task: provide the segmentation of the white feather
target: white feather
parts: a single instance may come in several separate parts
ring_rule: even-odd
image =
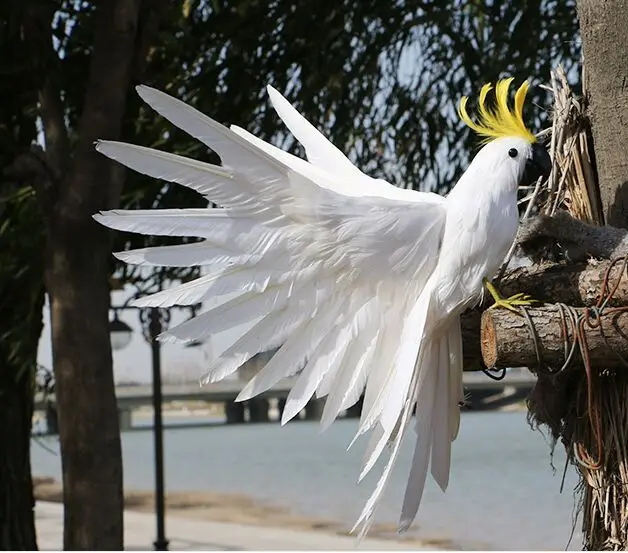
[[[410,473],[404,497],[399,525],[399,532],[404,531],[408,528],[417,512],[422,496],[428,470],[432,440],[432,413],[438,375],[437,368],[439,349],[439,342],[430,341],[424,344],[426,348],[425,363],[422,364],[420,376],[417,383],[417,405],[415,426],[416,430],[416,440]]]
[[[139,146],[119,142],[107,141],[99,141],[96,146],[97,150],[107,156],[138,172],[154,178],[182,185],[195,191],[224,207],[251,208],[254,212],[259,205],[254,194],[255,190],[251,183],[231,170],[177,155]],[[234,190],[239,192],[234,195]]]
[[[354,526],[352,532],[361,526],[358,536],[361,539],[368,531],[372,523],[375,511],[381,497],[384,492],[397,457],[410,417],[414,403],[415,395],[411,395],[403,406],[399,423],[399,431],[397,432],[393,443],[390,457],[377,484],[375,489],[366,504],[360,516]],[[415,389],[417,376],[416,374],[410,389]]]
[[[332,287],[304,286],[302,293],[295,293],[289,300],[284,308],[269,313],[241,336],[228,348],[219,354],[218,358],[212,363],[212,367],[203,379],[203,383],[215,382],[232,373],[244,363],[258,353],[277,348],[286,342],[295,332],[299,332],[311,319],[311,314],[302,310],[302,304],[312,305],[317,310],[332,294]],[[298,362],[294,364],[298,367]]]
[[[229,129],[201,113],[197,110],[175,98],[155,89],[141,85],[136,90],[144,101],[173,124],[193,137],[198,139],[219,155],[224,166],[236,168],[252,182],[266,182],[267,186],[265,191],[269,196],[280,195],[285,189],[285,183],[282,179],[286,173],[286,167],[239,137]]]
[[[460,405],[464,400],[463,371],[463,348],[460,318],[458,317],[452,324],[449,329],[448,338],[448,347],[450,358],[450,364],[449,369],[450,377],[449,381],[450,385],[449,395],[450,409],[450,427],[449,429],[450,439],[453,443],[458,434],[460,423]]]
[[[246,255],[235,259],[232,253],[225,249],[215,247],[204,240],[200,242],[167,246],[161,246],[114,252],[115,257],[128,264],[154,266],[183,267],[210,265],[220,265],[232,263],[236,259],[241,265],[247,258],[251,260],[252,256]]]
[[[196,317],[174,327],[160,335],[159,339],[166,343],[184,343],[197,340],[203,340],[214,334],[256,319],[276,310],[282,309],[287,303],[289,298],[293,291],[293,286],[289,284],[276,287],[270,287],[263,294],[245,293],[200,314]]]
[[[325,336],[330,327],[334,325],[339,315],[348,303],[348,299],[333,295],[321,308],[319,315],[313,317],[311,321],[298,332],[291,336],[257,375],[250,380],[237,397],[236,401],[244,401],[267,390],[278,382],[284,377],[293,375],[303,367],[306,361],[318,347]]]
[[[219,297],[237,292],[241,295],[250,293],[261,294],[267,290],[270,286],[277,287],[287,282],[300,283],[309,279],[313,273],[312,269],[307,270],[283,272],[279,270],[261,273],[253,267],[227,267],[203,276],[169,290],[162,291],[133,301],[133,305],[137,307],[168,307],[176,305],[192,305],[213,297]]]
[[[379,302],[375,298],[364,310],[357,314],[354,320],[354,331],[352,336],[349,350],[341,368],[336,373],[335,377],[330,385],[330,391],[321,418],[321,430],[328,428],[342,410],[347,408],[347,404],[352,405],[359,397],[361,393],[359,389],[360,382],[364,383],[363,375],[367,372],[376,345]],[[354,392],[358,389],[359,393]]]
[[[279,92],[269,85],[267,90],[273,106],[284,123],[295,137],[304,147],[309,161],[315,166],[326,168],[339,176],[350,180],[363,177],[363,173],[357,169],[341,151],[330,142],[293,107]]]
[[[284,424],[300,412],[315,392],[321,381],[327,375],[337,374],[345,358],[347,351],[355,339],[377,300],[372,297],[364,300],[354,294],[350,299],[346,311],[339,319],[336,325],[329,328],[325,337],[318,348],[316,357],[310,359],[288,396],[282,417],[282,424]]]
[[[343,359],[349,344],[350,330],[346,325],[344,328],[331,327],[319,346],[316,356],[311,358],[290,391],[282,415],[281,424],[284,425],[300,412],[312,397],[318,385],[325,374],[335,372]]]
[[[423,375],[420,352],[424,337],[425,327],[429,314],[431,297],[429,293],[421,295],[406,317],[400,339],[400,345],[394,363],[393,370],[389,372],[388,377],[373,408],[373,414],[377,413],[377,421],[384,431],[366,461],[359,478],[363,479],[374,465],[386,444],[398,425],[401,412],[407,402],[407,398],[415,392],[411,388],[412,382]]]
[[[359,427],[358,431],[349,446],[350,448],[357,441],[358,437],[373,427],[381,412],[382,404],[379,400],[383,388],[389,376],[399,345],[399,337],[402,332],[405,313],[405,303],[401,292],[393,291],[389,300],[392,306],[398,306],[397,309],[391,308],[386,311],[380,331],[380,336],[371,362],[372,368],[365,389],[365,393]],[[371,457],[368,452],[365,457]]]
[[[433,403],[431,410],[431,426],[425,430],[431,434],[431,474],[443,492],[448,488],[451,459],[451,439],[450,430],[452,426],[452,405],[455,401],[455,408],[458,412],[457,396],[450,396],[450,375],[449,332],[439,338],[437,342],[438,354],[433,370],[436,374],[436,382]],[[423,407],[419,402],[418,408],[423,414]]]

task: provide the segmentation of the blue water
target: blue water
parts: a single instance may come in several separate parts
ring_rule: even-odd
[[[568,469],[563,493],[559,493],[565,454],[557,448],[552,470],[549,445],[541,433],[530,430],[523,413],[484,412],[463,414],[460,435],[454,444],[450,485],[446,495],[429,480],[412,535],[424,539],[449,539],[464,549],[566,549],[572,529],[573,489],[577,480],[573,468]],[[350,527],[359,514],[378,478],[378,466],[360,485],[356,484],[365,443],[358,443],[347,453],[346,448],[357,428],[357,420],[340,420],[322,435],[316,423],[299,421],[282,428],[277,423],[166,430],[166,488],[175,491],[201,490],[246,494],[261,501],[288,508],[297,514],[341,521]],[[152,432],[133,431],[123,434],[125,487],[139,489],[153,489]],[[388,489],[377,515],[377,523],[396,523],[412,454],[411,440],[406,440]],[[47,451],[34,441],[32,448],[34,475],[61,478],[59,455]],[[56,438],[43,438],[43,444],[58,452]],[[579,549],[581,535],[577,530],[569,549]]]

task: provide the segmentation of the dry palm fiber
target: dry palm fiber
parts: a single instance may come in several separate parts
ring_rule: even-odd
[[[611,317],[620,309],[605,306],[617,282],[607,282],[600,292],[597,305],[591,306],[584,318],[576,319],[568,306],[564,306],[564,327],[565,347],[575,353],[563,367],[540,367],[533,369],[538,375],[538,382],[528,402],[529,420],[534,427],[548,427],[555,444],[560,441],[566,449],[569,462],[575,466],[580,478],[578,488],[585,550],[623,550],[628,548],[628,362],[625,369],[615,370],[589,366],[587,356],[587,346],[581,331],[586,324],[591,328],[599,328],[599,317]],[[573,217],[589,223],[601,225],[603,221],[598,184],[595,173],[589,127],[583,99],[576,97],[568,86],[564,71],[560,68],[552,74],[552,88],[554,95],[553,125],[551,131],[551,150],[554,163],[552,178],[538,194],[537,204],[540,214],[552,215],[565,210]],[[618,259],[623,267],[621,278],[628,278],[626,259]]]

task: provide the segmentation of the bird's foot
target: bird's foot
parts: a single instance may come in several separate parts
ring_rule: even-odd
[[[500,308],[505,309],[521,315],[519,307],[524,306],[530,306],[538,304],[539,301],[524,293],[518,293],[506,298],[503,297],[492,283],[485,279],[485,285],[494,300],[494,304],[489,307],[489,309]]]

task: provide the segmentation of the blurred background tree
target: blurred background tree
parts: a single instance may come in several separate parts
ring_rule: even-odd
[[[60,418],[64,475],[77,482],[102,482],[102,475],[79,455],[96,455],[97,439],[88,440],[94,421],[115,417],[113,392],[112,375],[104,296],[109,274],[144,291],[162,287],[170,281],[193,277],[196,269],[155,271],[149,280],[133,267],[115,265],[104,231],[94,229],[88,212],[114,207],[144,208],[204,205],[202,199],[183,187],[163,185],[113,166],[87,149],[92,137],[115,138],[213,161],[214,155],[141,105],[131,86],[142,82],[171,93],[224,123],[236,123],[284,148],[301,153],[269,108],[264,88],[269,83],[279,89],[365,171],[401,186],[445,192],[466,165],[476,145],[457,118],[454,106],[461,95],[476,92],[483,83],[508,75],[538,83],[547,80],[551,68],[561,61],[576,81],[580,50],[575,1],[526,0],[510,3],[491,1],[419,1],[237,0],[124,1],[99,4],[77,0],[13,0],[0,5],[0,219],[0,398],[0,428],[12,428],[13,435],[1,435],[12,446],[0,448],[0,527],[0,548],[35,548],[28,448],[32,410],[32,386],[44,293],[44,274],[55,274],[58,289],[47,280],[49,296],[67,294],[85,285],[85,267],[95,264],[108,274],[65,310],[74,326],[85,320],[98,321],[93,330],[98,346],[68,347],[81,338],[62,331],[53,334],[53,349],[66,352],[62,374],[57,370],[57,389],[84,395],[83,401],[69,403]],[[111,548],[121,547],[121,513],[111,512],[103,523],[103,504],[122,507],[119,445],[110,437],[118,422],[109,424],[110,447],[99,450],[115,484],[89,498],[66,491],[66,548],[97,548],[104,527],[113,537],[106,544]],[[115,55],[111,32],[107,38],[105,10],[121,10],[134,25],[128,59]],[[74,187],[75,200],[59,203],[41,192],[61,181],[76,184],[78,166],[98,179]],[[546,91],[535,87],[527,115],[538,129],[548,120]],[[81,211],[70,215],[79,224],[52,241],[44,226],[73,206]],[[97,86],[116,107],[98,129],[81,122],[103,107],[94,103]],[[115,232],[113,250],[164,243],[163,239]],[[54,258],[79,249],[70,266],[55,265]],[[96,58],[118,64],[103,74],[94,69]],[[99,384],[98,391],[82,382],[86,377]],[[81,516],[92,509],[99,517]],[[33,150],[36,140],[44,147]]]

